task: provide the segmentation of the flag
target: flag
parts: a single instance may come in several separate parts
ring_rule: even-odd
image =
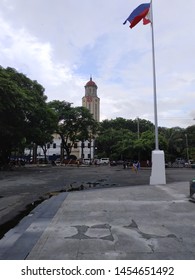
[[[147,24],[151,22],[150,17],[150,3],[146,3],[139,5],[129,16],[125,21],[123,24],[127,24],[126,23],[128,20],[130,23],[130,28],[132,28],[136,25],[143,19],[143,24]]]

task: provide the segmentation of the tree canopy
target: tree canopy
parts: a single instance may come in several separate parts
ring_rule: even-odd
[[[149,121],[142,119],[128,120],[121,118],[117,118],[113,120],[107,120],[103,121],[100,125],[100,131],[96,141],[97,148],[99,157],[109,157],[114,160],[127,159],[137,160],[138,159],[144,160],[151,159],[151,153],[155,148],[155,144],[154,125]],[[195,126],[192,126],[185,129],[179,127],[171,128],[165,128],[159,127],[159,148],[165,151],[166,161],[174,161],[177,157],[181,157],[187,160],[187,151],[189,158],[195,158]]]
[[[61,138],[62,149],[66,151],[67,158],[69,158],[73,147],[76,142],[81,141],[87,140],[91,137],[94,137],[97,132],[98,128],[98,123],[94,120],[92,115],[89,110],[83,107],[71,107],[71,104],[64,101],[56,100],[49,102],[49,107],[54,111],[57,116],[58,120],[58,125],[56,131],[60,136]],[[62,153],[62,158],[65,155]]]
[[[44,94],[44,88],[36,81],[32,81],[23,74],[18,72],[14,69],[9,67],[5,69],[0,66],[0,161],[3,165],[8,161],[12,151],[16,151],[18,152],[23,150],[25,146],[29,145],[31,142],[39,144],[43,141],[43,134],[47,133],[47,138],[44,134],[45,140],[50,139],[55,125],[55,116],[52,111],[48,107],[46,101],[47,98]]]

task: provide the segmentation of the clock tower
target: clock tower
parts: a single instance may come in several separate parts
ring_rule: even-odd
[[[82,99],[82,106],[88,109],[93,116],[95,120],[99,122],[100,120],[100,99],[97,95],[97,88],[98,88],[96,84],[92,79],[92,77],[90,77],[90,80],[86,83],[85,88],[85,95]]]

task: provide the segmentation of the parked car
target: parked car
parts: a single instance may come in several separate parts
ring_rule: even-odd
[[[101,158],[100,160],[100,164],[109,164],[110,161],[109,158]]]

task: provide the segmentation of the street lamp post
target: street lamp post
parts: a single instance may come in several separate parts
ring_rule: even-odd
[[[140,132],[140,128],[139,117],[137,117],[137,133],[138,139],[139,141]]]
[[[137,117],[137,133],[138,141],[140,138],[140,124],[139,117]],[[140,149],[138,152],[138,161],[140,161]]]

